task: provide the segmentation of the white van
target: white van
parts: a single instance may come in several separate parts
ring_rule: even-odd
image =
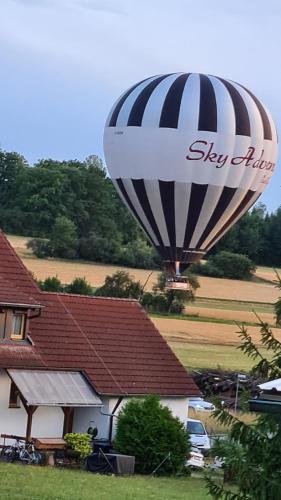
[[[208,454],[211,447],[210,440],[204,425],[200,420],[197,420],[188,418],[186,427],[190,437],[190,441],[192,445],[200,450],[204,455]]]

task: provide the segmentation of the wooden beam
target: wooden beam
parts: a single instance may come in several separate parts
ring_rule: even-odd
[[[26,435],[26,440],[30,440],[31,436],[32,422],[32,418],[34,413],[38,407],[39,406],[34,406],[28,405],[26,400],[17,387],[18,391],[18,395],[26,411],[27,415]],[[12,382],[10,383],[14,383],[12,379],[11,380]]]
[[[35,406],[27,406],[27,404],[25,408],[27,412],[27,418],[26,435],[26,439],[27,441],[30,440],[31,436],[32,422],[33,415],[36,410],[39,407]]]
[[[72,431],[73,426],[74,408],[70,407],[69,407],[61,407],[64,414],[64,418],[63,433],[62,438],[65,434],[73,432]]]

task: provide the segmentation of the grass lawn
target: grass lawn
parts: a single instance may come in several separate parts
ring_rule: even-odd
[[[195,478],[170,478],[126,477],[103,476],[81,471],[50,469],[43,467],[26,466],[0,463],[0,497],[4,500],[16,500],[20,499],[27,500],[101,500],[136,500],[155,499],[164,500],[168,499],[187,500],[206,500],[211,498],[207,493],[203,480]]]

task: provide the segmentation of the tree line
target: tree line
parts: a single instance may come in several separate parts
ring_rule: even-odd
[[[160,260],[136,222],[121,201],[106,173],[102,161],[96,156],[91,156],[82,161],[75,160],[59,161],[48,159],[39,160],[34,166],[29,166],[24,157],[17,153],[0,150],[0,226],[5,232],[33,237],[32,248],[36,255],[43,257],[50,256],[65,258],[77,258],[134,267],[151,268],[160,267]],[[254,263],[275,266],[281,266],[281,207],[273,213],[268,213],[264,205],[258,203],[252,211],[246,214],[224,237],[211,251],[210,255],[223,251],[230,251],[248,256]]]

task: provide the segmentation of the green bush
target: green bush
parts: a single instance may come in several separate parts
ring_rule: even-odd
[[[85,277],[81,278],[82,277],[76,277],[69,285],[65,286],[65,292],[74,294],[85,295],[93,295],[93,289],[91,285],[86,281]]]
[[[81,461],[82,460],[88,456],[91,452],[90,440],[90,436],[86,433],[82,434],[76,433],[69,433],[64,435],[64,439],[70,449],[78,452],[80,456]]]
[[[50,243],[49,240],[42,238],[33,238],[27,242],[27,248],[31,249],[35,256],[39,258],[44,258],[52,256],[52,248]]]
[[[49,292],[61,292],[65,289],[64,288],[61,282],[56,275],[52,277],[48,277],[43,281],[38,281],[38,284],[41,290]]]
[[[98,296],[114,297],[125,298],[133,298],[138,299],[142,292],[142,286],[140,282],[135,280],[130,276],[128,272],[124,271],[118,271],[111,275],[106,276],[104,285],[96,290],[95,295]]]
[[[159,265],[155,250],[145,241],[140,239],[135,240],[130,242],[127,245],[123,246],[123,252],[120,258],[120,262],[125,266],[139,268],[148,269],[155,268],[159,267]]]
[[[78,249],[79,257],[85,259],[98,262],[111,263],[120,263],[120,257],[122,253],[122,249],[118,235],[115,235],[115,238],[104,237],[95,233],[91,233],[88,237],[82,237],[79,241],[79,245]]]
[[[179,300],[175,299],[174,299],[170,306],[169,312],[173,314],[182,314],[185,308],[185,303]]]
[[[167,300],[164,294],[157,293],[146,292],[142,295],[141,300],[141,305],[147,310],[153,312],[168,312],[169,309]]]
[[[158,397],[154,395],[150,395],[142,399],[133,399],[128,402],[120,412],[117,422],[117,431],[114,446],[117,451],[122,453],[136,456],[136,464],[135,469],[137,473],[147,474],[151,473],[164,461],[157,472],[160,474],[176,474],[184,469],[186,459],[190,449],[190,444],[184,426],[179,419],[174,417],[171,412],[166,406],[162,406]],[[168,456],[167,460],[163,460]]]
[[[247,256],[226,251],[223,251],[211,256],[205,264],[196,264],[192,266],[192,271],[207,276],[223,278],[243,280],[246,279],[250,279],[255,271],[256,268],[254,264]]]

